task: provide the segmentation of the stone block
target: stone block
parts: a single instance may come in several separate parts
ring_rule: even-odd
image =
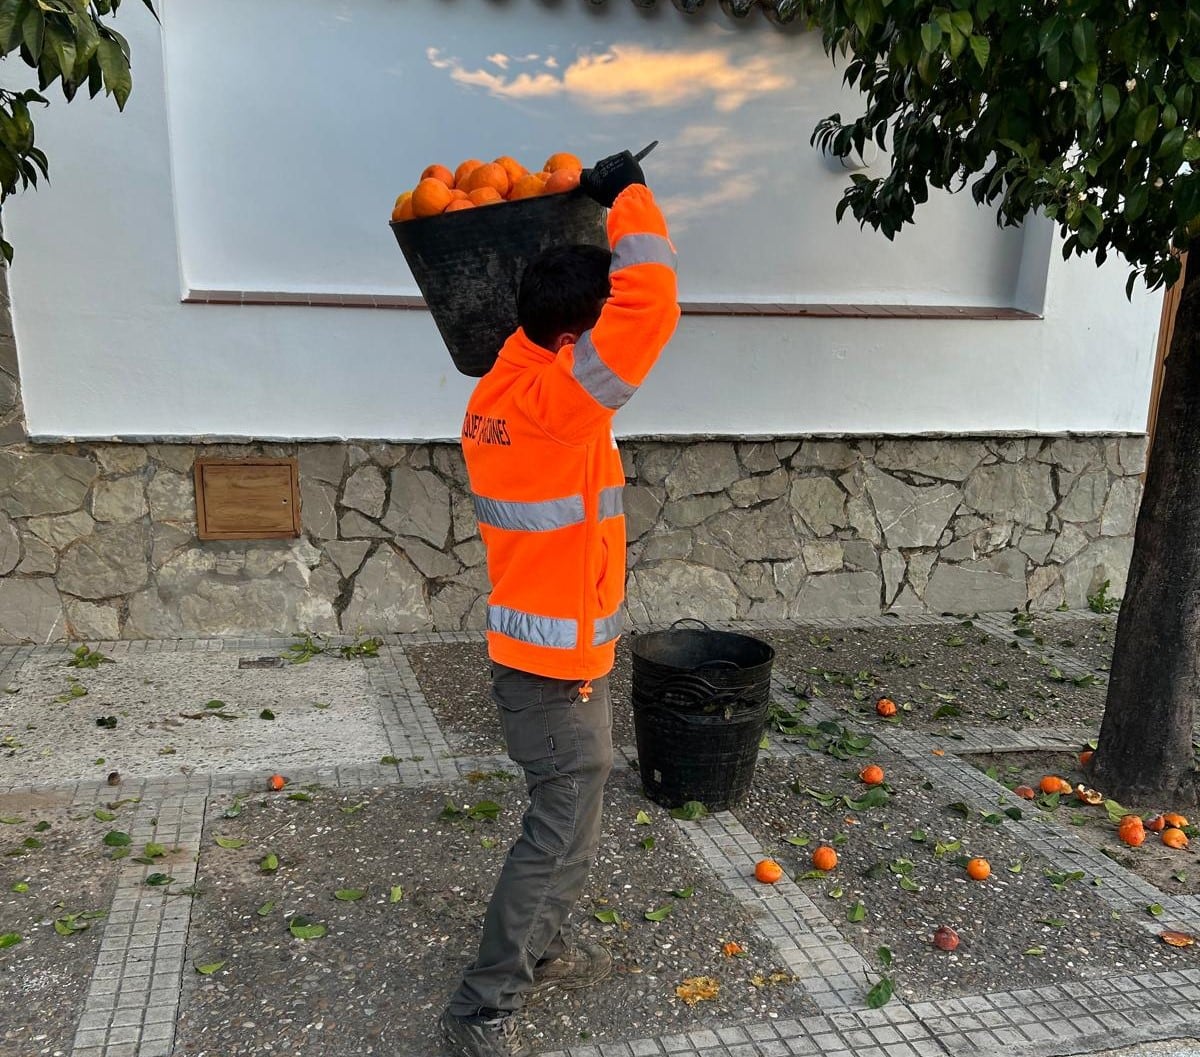
[[[1147,462],[1148,436],[1143,436],[1121,437],[1117,443],[1121,470],[1126,475],[1139,475],[1145,472]]]
[[[188,529],[168,523],[153,523],[150,528],[152,542],[151,551],[151,563],[156,570],[185,547],[197,542],[196,533]]]
[[[907,572],[908,582],[918,596],[923,597],[927,587],[932,568],[939,558],[937,552],[931,551],[911,553],[908,557]]]
[[[635,622],[670,622],[683,617],[698,617],[714,621],[736,619],[738,607],[739,592],[732,578],[722,571],[676,560],[668,560],[634,570],[631,576],[628,609]]]
[[[195,487],[193,477],[159,469],[147,485],[147,495],[152,521],[175,521],[196,524]]]
[[[50,546],[35,538],[28,536],[23,540],[23,557],[16,570],[18,573],[30,575],[45,574],[53,574],[57,571],[58,561],[56,553]]]
[[[344,474],[347,456],[345,446],[338,444],[309,444],[300,446],[298,453],[298,472],[301,485],[307,480],[319,481],[339,487]]]
[[[385,544],[368,560],[356,577],[352,597],[342,617],[342,629],[361,629],[365,632],[409,632],[429,629],[432,624],[432,614],[425,596],[425,579],[409,560]],[[449,507],[446,503],[446,531],[449,531]],[[422,482],[416,486],[425,489]]]
[[[668,500],[676,500],[690,496],[703,495],[724,491],[741,475],[733,445],[727,442],[705,442],[691,444],[684,448],[677,463],[667,475],[665,481]]]
[[[881,440],[874,458],[875,465],[884,470],[900,470],[948,481],[961,482],[979,465],[986,454],[986,450],[981,442],[969,439],[907,439],[909,440]]]
[[[802,555],[806,569],[811,574],[836,571],[842,568],[844,555],[842,542],[835,540],[822,540],[804,543],[802,547]]]
[[[835,529],[849,526],[850,522],[847,517],[847,496],[841,487],[829,477],[799,477],[792,481],[789,494],[789,503],[813,535],[819,537],[828,535]]]
[[[772,567],[766,563],[750,562],[743,566],[737,577],[737,584],[750,601],[766,601],[776,597]]]
[[[19,643],[29,642],[38,643],[61,640],[66,636],[62,601],[54,582],[48,577],[29,579],[8,577],[0,580],[0,642]]]
[[[461,570],[459,563],[455,558],[421,541],[409,538],[393,541],[425,577],[433,579],[442,579],[458,574]]]
[[[392,470],[389,507],[382,525],[395,535],[416,537],[439,549],[446,545],[451,529],[450,491],[442,480],[434,473],[398,465]]]
[[[383,514],[386,498],[386,484],[379,468],[369,462],[357,468],[347,480],[342,494],[341,505],[358,511],[373,519],[379,519]]]
[[[67,455],[0,451],[0,511],[15,517],[23,517],[72,512],[80,509],[88,490],[97,475],[97,467],[90,459]]]
[[[885,605],[890,606],[895,603],[898,594],[903,581],[906,565],[903,555],[893,551],[884,551],[881,557],[884,588],[884,597]]]
[[[1058,465],[1062,469],[1071,473],[1079,473],[1086,470],[1097,469],[1104,465],[1103,442],[1092,438],[1061,437],[1052,439],[1042,450],[1038,457],[1039,462]]]
[[[368,539],[387,538],[391,535],[389,531],[355,511],[349,511],[341,516],[339,535],[346,539],[364,538]]]
[[[872,470],[868,473],[866,487],[877,516],[887,546],[891,549],[936,546],[951,517],[960,505],[962,497],[958,487],[948,483],[924,486],[912,486],[889,475]]]
[[[790,604],[797,598],[808,576],[808,571],[801,556],[793,560],[773,563],[773,576],[777,594]]]
[[[909,585],[905,585],[895,599],[888,608],[888,612],[905,613],[927,612],[928,608]]]
[[[780,457],[773,442],[744,442],[737,445],[737,455],[742,467],[749,473],[754,474],[770,472],[780,468]]]
[[[964,490],[964,497],[967,507],[981,514],[1038,527],[1045,527],[1046,517],[1056,502],[1049,466],[1031,463],[996,463],[979,467],[968,477]]]
[[[735,576],[745,560],[740,556],[735,554],[726,547],[712,538],[702,526],[695,531],[690,559],[693,563],[703,565]]]
[[[791,457],[791,464],[794,469],[806,469],[817,468],[829,470],[843,470],[855,465],[858,461],[858,453],[850,442],[841,440],[809,439],[801,442],[798,449]]]
[[[788,460],[800,448],[800,442],[795,440],[774,441],[774,447],[776,455],[781,462]]]
[[[20,404],[20,385],[14,377],[0,370],[0,416],[7,415],[15,410]]]
[[[1100,531],[1102,536],[1120,536],[1129,535],[1134,532],[1142,495],[1142,487],[1140,478],[1132,476],[1115,479],[1112,483],[1102,514]]]
[[[65,593],[87,599],[99,599],[136,592],[146,584],[149,574],[147,558],[148,546],[146,531],[142,525],[101,526],[93,533],[70,546],[61,557],[58,576],[58,586]]]
[[[1036,564],[1043,564],[1048,558],[1051,550],[1058,537],[1056,534],[1025,530],[1021,534],[1017,545],[1022,552]]]
[[[326,543],[324,548],[343,578],[351,578],[358,570],[370,546],[369,540],[354,540],[352,541],[331,541]]]
[[[646,563],[669,559],[684,559],[690,556],[693,543],[691,534],[685,531],[678,531],[646,537],[642,540],[641,562]]]
[[[958,565],[940,564],[934,569],[923,595],[925,604],[934,612],[960,614],[996,610],[1009,610],[1023,607],[1027,599],[1026,557],[1014,548],[983,559]]]
[[[785,500],[780,499],[754,508],[727,512],[712,518],[706,525],[713,538],[735,554],[746,560],[781,560],[795,557],[800,551],[800,541],[791,514],[791,509]]]
[[[115,640],[120,638],[118,609],[113,605],[67,600],[65,608],[68,634],[74,639],[85,640]]]
[[[716,514],[731,509],[731,501],[727,495],[722,494],[696,496],[667,503],[664,509],[664,519],[667,525],[676,528],[689,528],[700,524]]]
[[[466,541],[455,547],[453,552],[464,567],[471,568],[483,564],[486,559],[486,548],[481,539],[477,537]]]
[[[849,526],[860,538],[877,546],[881,545],[883,539],[876,516],[866,497],[850,498],[846,504],[846,519]]]
[[[844,563],[846,567],[853,570],[878,572],[880,568],[880,553],[874,545],[864,540],[847,540],[842,542]]]
[[[302,476],[300,480],[301,514],[301,523],[305,532],[316,540],[325,540],[336,539],[338,535],[338,522],[335,506],[337,491],[335,486]]]
[[[801,619],[842,618],[871,615],[878,615],[881,609],[882,583],[879,574],[867,572],[835,572],[808,577],[793,604],[789,606],[789,615]]]
[[[148,509],[143,481],[138,475],[113,479],[102,479],[96,482],[92,494],[92,516],[99,522],[129,523],[138,520],[146,515]]]
[[[151,459],[177,473],[191,475],[193,469],[195,457],[195,449],[192,445],[160,444],[147,446],[147,451]]]
[[[1068,523],[1063,525],[1052,546],[1048,557],[1049,561],[1056,563],[1064,563],[1087,546],[1089,540],[1086,534],[1075,525]]]
[[[0,576],[10,573],[17,565],[20,560],[21,551],[19,534],[16,526],[6,514],[0,513]]]
[[[641,446],[637,459],[637,472],[636,477],[639,482],[650,485],[662,485],[681,456],[680,446],[676,444],[651,444]]]
[[[453,537],[456,542],[460,542],[474,538],[479,539],[478,524],[475,516],[473,503],[470,496],[459,493],[452,495],[452,517]]]
[[[67,514],[29,518],[25,523],[26,530],[56,550],[60,550],[79,539],[91,534],[95,524],[93,518],[82,510]]]
[[[1042,611],[1049,611],[1057,609],[1065,599],[1065,587],[1061,566],[1046,566],[1032,569],[1028,581],[1028,600],[1031,609]]]
[[[1089,543],[1078,553],[1063,565],[1062,569],[1067,603],[1073,609],[1086,608],[1088,597],[1096,593],[1105,581],[1109,581],[1108,597],[1123,598],[1133,544],[1132,537],[1103,537]]]
[[[469,480],[461,448],[458,444],[443,445],[434,446],[432,450],[432,467],[443,479],[465,488],[469,487]]]
[[[663,505],[663,500],[657,492],[649,487],[641,484],[634,484],[625,486],[623,493],[623,504],[625,513],[627,538],[631,541],[638,540],[653,528],[659,518]]]
[[[940,558],[945,561],[954,562],[970,561],[975,559],[976,555],[974,543],[970,537],[956,541],[940,551]]]
[[[96,445],[91,449],[102,471],[111,476],[133,473],[146,465],[148,458],[145,448],[137,445],[123,444],[113,444],[111,445]]]
[[[430,607],[433,630],[446,631],[462,630],[466,625],[467,617],[476,601],[480,599],[479,593],[462,584],[450,583],[439,589],[431,598]]]
[[[1101,516],[1109,489],[1109,476],[1106,470],[1099,470],[1080,474],[1054,512],[1065,521],[1079,523],[1095,521]]]

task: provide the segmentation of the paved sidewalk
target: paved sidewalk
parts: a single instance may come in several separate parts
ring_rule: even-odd
[[[770,733],[751,798],[742,808],[687,822],[640,798],[633,745],[624,745],[610,793],[604,848],[580,914],[580,929],[613,946],[619,972],[593,995],[540,998],[522,1017],[543,1057],[740,1057],[1136,1054],[1189,1057],[1200,1054],[1200,948],[1170,948],[1157,937],[1165,927],[1200,934],[1197,855],[1183,852],[1176,881],[1098,842],[1070,808],[1021,802],[986,759],[1076,751],[1100,719],[1104,638],[1100,622],[1078,614],[1049,615],[1030,624],[999,613],[973,619],[857,620],[849,637],[838,622],[728,624],[780,644],[772,699],[836,738],[870,737],[869,758],[888,770],[891,802],[877,810],[854,799],[855,776],[867,757],[831,753],[828,741]],[[384,636],[378,657],[340,657],[337,639],[306,664],[274,666],[290,638],[87,644],[115,662],[77,668],[67,648],[0,647],[0,856],[0,1057],[155,1057],[439,1054],[430,1026],[474,939],[494,871],[520,817],[522,794],[478,704],[485,671],[473,661],[479,634]],[[914,709],[894,725],[873,717],[873,697],[908,678]],[[969,847],[990,848],[994,875],[983,887],[964,881],[954,858]],[[829,878],[807,876],[810,844],[832,838],[845,861]],[[951,913],[965,944],[955,956],[931,951],[928,924]],[[789,874],[772,888],[753,881],[753,863],[771,854]],[[889,644],[886,665],[856,653],[874,628]],[[718,985],[694,1005],[677,998],[676,988],[702,977]],[[868,1008],[867,992],[887,975],[896,993],[882,1008]],[[265,789],[272,773],[287,776],[284,792]],[[461,755],[458,745],[484,746],[484,755]],[[989,718],[990,697],[1009,702]]]

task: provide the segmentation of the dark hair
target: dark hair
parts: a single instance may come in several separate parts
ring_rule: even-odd
[[[576,244],[551,248],[543,252],[527,266],[521,278],[517,298],[517,320],[530,340],[546,348],[560,335],[567,332],[578,333],[593,327],[610,292],[609,271],[612,253],[596,245]]]

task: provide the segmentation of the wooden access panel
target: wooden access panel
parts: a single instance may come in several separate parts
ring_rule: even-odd
[[[246,459],[240,460],[198,459],[194,466],[198,527],[200,539],[257,539],[292,538],[300,535],[300,512],[297,465],[295,459]]]

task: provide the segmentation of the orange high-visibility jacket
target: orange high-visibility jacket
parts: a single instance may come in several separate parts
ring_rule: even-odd
[[[493,368],[479,382],[468,403],[461,439],[477,518],[486,548],[491,591],[487,615],[489,654],[495,662],[531,673],[568,680],[587,680],[609,673],[621,627],[625,579],[626,541],[622,499],[624,472],[611,427],[612,416],[636,391],[674,331],[678,319],[675,256],[664,219],[647,187],[633,184],[619,195],[608,215],[608,234],[612,250],[611,293],[594,328],[555,354],[518,331],[505,343]]]

